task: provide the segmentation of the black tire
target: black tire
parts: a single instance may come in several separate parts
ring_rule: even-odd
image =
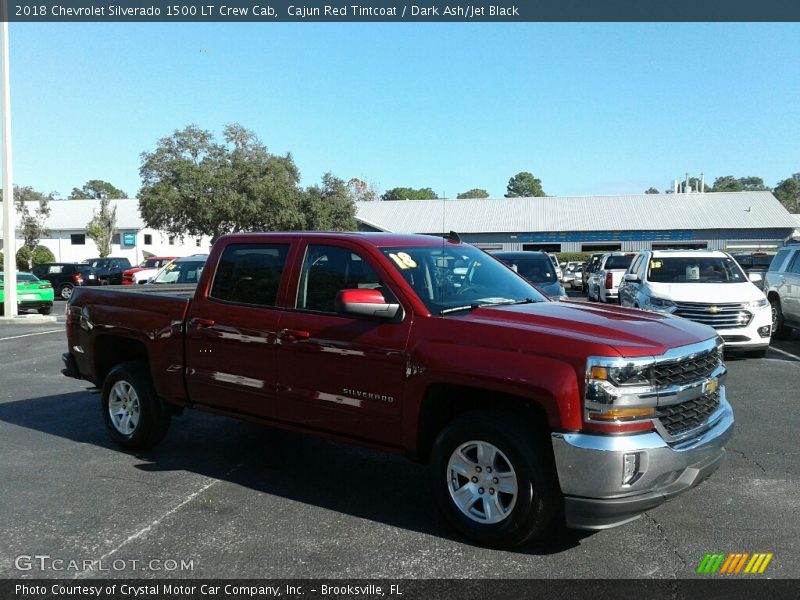
[[[47,307],[42,307],[38,309],[38,312],[42,315],[49,315],[52,311],[52,306],[45,306]]]
[[[60,285],[58,292],[58,296],[62,299],[68,301],[71,297],[74,287],[72,284],[67,283]]]
[[[134,450],[143,450],[151,448],[163,439],[169,427],[170,415],[165,412],[161,402],[155,393],[147,364],[142,361],[131,361],[116,365],[105,378],[101,400],[101,408],[104,422],[111,438],[116,444],[124,448]],[[129,396],[128,401],[124,406],[126,410],[138,410],[138,418],[136,424],[129,428],[114,424],[109,408],[112,393],[120,382],[122,383],[115,394],[115,399],[119,398],[119,391],[127,386],[133,389],[137,402],[134,409],[133,396]]]
[[[777,339],[787,339],[791,334],[791,329],[785,325],[780,301],[777,297],[773,297],[769,299],[772,311],[772,336]]]
[[[524,426],[519,419],[493,412],[474,411],[457,418],[440,433],[434,444],[430,464],[433,492],[440,509],[453,527],[467,538],[486,546],[501,548],[510,548],[541,537],[549,531],[562,504],[552,450],[546,435]],[[517,493],[507,515],[498,522],[486,523],[467,515],[457,504],[452,496],[449,462],[459,448],[475,440],[492,445],[504,455],[497,460],[504,465],[506,459],[516,477]],[[471,482],[458,474],[451,483],[466,488]],[[502,502],[499,486],[497,492],[491,490],[492,495],[497,494],[497,502]],[[490,469],[483,469],[484,477]]]
[[[768,352],[768,348],[762,348],[764,349],[751,350],[746,352],[746,356],[750,358],[765,358]]]

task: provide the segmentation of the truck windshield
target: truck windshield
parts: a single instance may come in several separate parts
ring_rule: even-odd
[[[741,283],[747,281],[747,279],[739,266],[732,258],[724,257],[653,257],[650,262],[648,274],[649,281],[659,283]]]
[[[385,255],[411,286],[432,314],[439,315],[462,308],[468,308],[482,305],[524,302],[542,302],[546,300],[534,287],[494,258],[471,246],[447,244],[441,247],[433,246],[393,248],[382,249]]]

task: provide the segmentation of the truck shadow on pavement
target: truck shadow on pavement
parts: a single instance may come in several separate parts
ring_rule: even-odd
[[[134,453],[142,462],[133,467],[145,472],[189,472],[231,483],[260,492],[389,525],[466,544],[470,543],[453,532],[436,509],[426,468],[401,457],[282,430],[265,428],[228,418],[210,415],[197,411],[188,411],[173,420],[169,432],[159,446],[146,453]],[[6,423],[97,447],[98,453],[125,453],[108,439],[99,411],[100,397],[85,391],[0,403],[0,422]],[[551,541],[524,545],[515,552],[533,555],[556,554],[578,546],[590,533],[555,527]]]

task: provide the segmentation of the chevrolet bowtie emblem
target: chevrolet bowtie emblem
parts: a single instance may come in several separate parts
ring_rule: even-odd
[[[709,313],[715,314],[719,313],[721,309],[719,307],[715,306],[712,306],[707,309]]]

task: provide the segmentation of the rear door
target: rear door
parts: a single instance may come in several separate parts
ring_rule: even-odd
[[[796,326],[800,321],[800,250],[797,250],[788,265],[785,273],[781,274],[783,279],[778,287],[778,292],[780,296],[784,318]]]
[[[360,318],[336,313],[335,298],[341,289],[379,289],[388,301],[397,302],[398,298],[380,264],[368,252],[345,240],[325,240],[309,239],[301,251],[302,268],[290,285],[294,309],[286,311],[281,321],[278,345],[278,418],[307,428],[397,446],[401,444],[401,401],[407,361],[406,345],[411,325],[411,314],[405,306],[404,316],[391,322],[368,318]]]
[[[267,243],[232,243],[224,247],[206,297],[199,293],[191,305],[186,327],[186,382],[191,401],[229,411],[269,418],[274,415],[277,375],[275,350],[285,290],[283,279],[293,248],[291,239],[275,237]]]

